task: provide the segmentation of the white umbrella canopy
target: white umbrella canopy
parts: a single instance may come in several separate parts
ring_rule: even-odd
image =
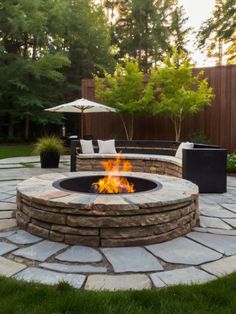
[[[83,114],[86,113],[93,113],[112,112],[116,112],[116,110],[115,109],[95,102],[82,98],[66,104],[64,104],[46,109],[44,111],[57,112],[78,113],[81,113],[81,138],[83,138]]]

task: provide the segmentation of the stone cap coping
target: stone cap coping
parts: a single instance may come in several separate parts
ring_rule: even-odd
[[[103,171],[85,172],[69,173],[54,173],[41,175],[37,177],[33,177],[24,181],[17,186],[18,195],[30,201],[43,201],[47,205],[53,205],[60,208],[77,208],[87,211],[103,207],[103,211],[109,210],[114,206],[120,209],[130,207],[128,208],[136,210],[139,208],[148,207],[148,208],[183,202],[190,201],[198,195],[198,187],[189,181],[174,177],[145,173],[124,172],[121,174],[128,176],[149,179],[155,182],[163,184],[161,190],[153,190],[136,193],[123,193],[115,195],[103,194],[95,194],[72,192],[58,189],[53,186],[54,182],[61,179],[66,178],[78,177],[90,175],[106,175],[107,173]]]
[[[120,153],[114,154],[103,154],[96,153],[92,154],[78,154],[77,157],[81,159],[93,159],[112,158],[116,158],[120,155],[125,159],[132,159],[152,160],[170,162],[179,166],[182,167],[182,159],[172,156],[164,155],[144,154],[118,154]]]

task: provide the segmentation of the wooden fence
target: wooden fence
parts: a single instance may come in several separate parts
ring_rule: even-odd
[[[208,79],[210,86],[214,89],[215,98],[211,106],[205,107],[202,111],[195,115],[187,117],[183,122],[182,134],[181,136],[182,140],[188,139],[189,135],[199,131],[204,132],[212,144],[219,145],[226,148],[230,151],[236,150],[236,65],[230,65],[228,66],[220,66],[194,69],[194,71],[204,70],[205,75]],[[125,134],[120,120],[119,115],[111,113],[102,113],[100,114],[89,114],[85,115],[85,134],[91,135],[95,138],[106,139],[110,138],[125,139]],[[147,116],[142,116],[135,118],[134,133],[134,139],[145,139],[174,140],[175,137],[172,123],[166,118]],[[82,83],[82,96],[90,100],[95,100],[95,84],[93,80],[88,79],[84,79]]]

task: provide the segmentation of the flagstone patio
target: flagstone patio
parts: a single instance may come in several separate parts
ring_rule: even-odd
[[[69,170],[69,157],[64,156],[59,169],[41,169],[38,157],[27,157],[6,159],[0,160],[0,275],[31,281],[35,281],[48,284],[54,284],[60,281],[68,281],[73,287],[91,290],[152,289],[182,283],[188,284],[205,282],[230,273],[236,270],[236,178],[228,176],[228,192],[223,194],[200,194],[200,227],[195,228],[193,232],[173,240],[158,244],[136,247],[108,248],[96,249],[89,247],[76,245],[72,246],[43,239],[21,230],[16,226],[15,215],[16,204],[15,203],[16,185],[29,177],[56,172],[64,172]]]

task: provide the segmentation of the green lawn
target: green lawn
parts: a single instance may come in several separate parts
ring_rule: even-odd
[[[32,152],[34,148],[33,145],[0,145],[0,159],[13,157],[30,156],[32,155]]]
[[[158,290],[142,291],[104,292],[90,292],[73,289],[66,284],[62,283],[55,287],[33,284],[28,284],[0,277],[0,312],[5,314],[10,313],[22,314],[33,313],[45,314],[50,313],[66,313],[70,314],[75,313],[116,314],[155,314],[159,313],[164,314],[225,314],[236,313],[236,273],[229,276],[203,285],[183,286],[176,286]]]

